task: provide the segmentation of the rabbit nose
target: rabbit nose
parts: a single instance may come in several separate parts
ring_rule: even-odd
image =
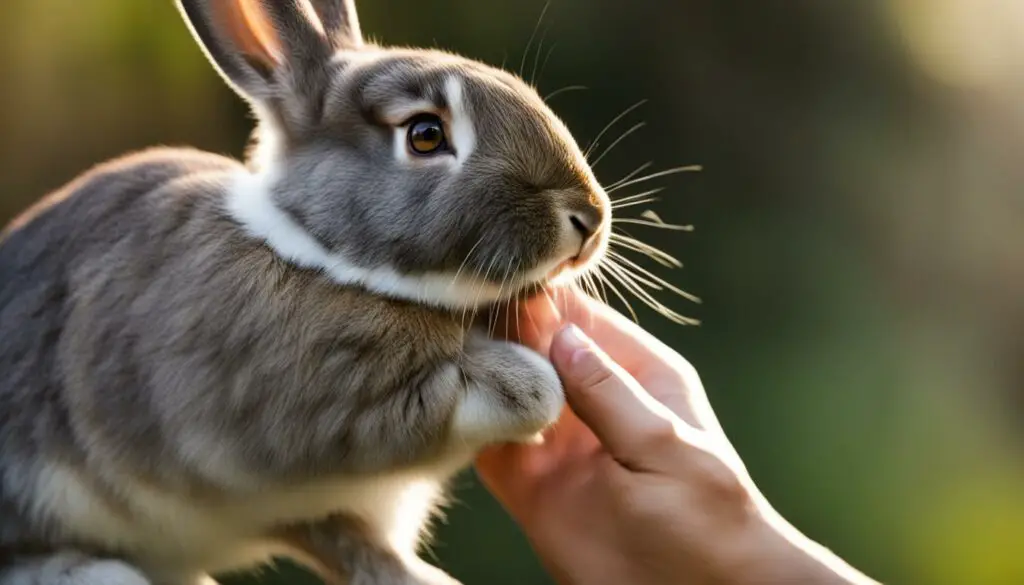
[[[573,263],[584,263],[590,260],[600,246],[604,219],[602,208],[595,206],[588,206],[584,208],[573,210],[569,216],[569,220],[574,230],[580,237],[579,248],[573,259]]]
[[[595,237],[601,227],[602,221],[602,215],[600,209],[595,206],[582,210],[576,210],[570,216],[570,221],[573,227],[581,237],[584,246],[586,246],[587,242]]]

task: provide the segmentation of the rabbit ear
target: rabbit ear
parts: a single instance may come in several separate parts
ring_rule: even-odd
[[[336,49],[358,48],[364,44],[358,16],[354,0],[310,0],[323,25],[326,36]]]
[[[175,0],[196,39],[213,65],[236,91],[249,99],[264,100],[281,94],[275,86],[281,79],[280,73],[285,71],[296,89],[306,86],[304,77],[317,74],[334,51],[325,34],[322,23],[308,0]]]

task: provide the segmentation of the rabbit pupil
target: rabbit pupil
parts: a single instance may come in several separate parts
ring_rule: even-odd
[[[410,148],[415,153],[421,155],[433,154],[443,149],[446,143],[443,122],[435,115],[422,115],[413,120],[409,127],[408,136]]]

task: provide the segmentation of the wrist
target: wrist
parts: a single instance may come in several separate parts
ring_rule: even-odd
[[[755,512],[744,538],[740,538],[732,562],[732,578],[729,582],[739,585],[778,585],[796,583],[811,585],[878,585],[858,572],[829,550],[800,532],[788,522],[759,494],[754,499]]]

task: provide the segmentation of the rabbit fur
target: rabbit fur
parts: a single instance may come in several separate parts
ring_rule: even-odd
[[[187,148],[154,148],[100,164],[40,201],[0,232],[0,585],[210,585],[212,574],[252,568],[278,555],[296,559],[333,584],[452,585],[455,580],[417,556],[428,520],[443,500],[445,483],[489,443],[532,440],[558,417],[564,402],[559,378],[543,356],[465,324],[467,315],[592,267],[607,245],[610,204],[572,136],[531,87],[512,74],[443,51],[381,47],[363,40],[353,0],[176,0],[181,15],[216,71],[254,109],[257,141],[244,162]],[[426,155],[411,148],[410,120],[426,114],[444,134],[443,147]]]

